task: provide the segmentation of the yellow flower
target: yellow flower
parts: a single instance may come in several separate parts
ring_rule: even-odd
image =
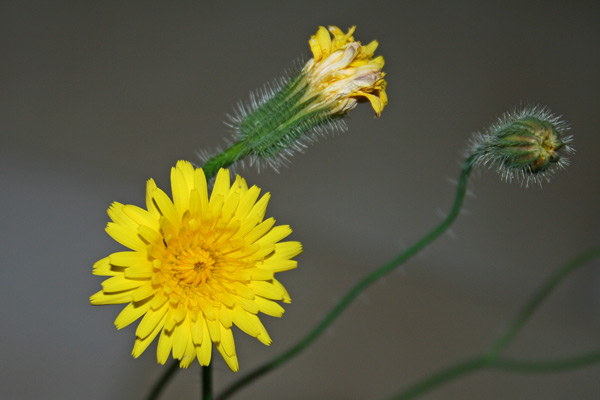
[[[275,301],[291,302],[287,291],[274,277],[274,273],[294,269],[298,263],[291,259],[303,251],[299,242],[279,242],[291,233],[289,225],[275,226],[273,217],[263,220],[269,198],[268,192],[257,201],[260,191],[256,186],[249,187],[239,175],[230,186],[229,171],[222,169],[218,172],[212,193],[209,198],[204,172],[181,160],[171,171],[172,200],[150,179],[147,184],[146,200],[147,210],[131,205],[113,203],[107,212],[112,220],[106,227],[108,235],[133,251],[116,252],[97,262],[92,270],[95,275],[111,276],[102,283],[102,290],[90,297],[92,305],[129,303],[116,318],[115,325],[120,329],[143,317],[138,326],[132,355],[137,358],[160,332],[157,349],[158,362],[164,364],[172,351],[174,359],[180,359],[180,367],[188,367],[196,357],[202,366],[210,363],[213,342],[233,372],[239,369],[232,331],[232,324],[269,346],[271,339],[257,316],[258,311],[279,318],[285,310]]]
[[[331,114],[345,113],[354,108],[361,97],[369,100],[378,117],[387,103],[385,73],[381,71],[385,61],[382,56],[372,58],[379,42],[373,41],[365,46],[354,40],[353,35],[355,27],[351,27],[346,35],[338,27],[330,26],[329,31],[321,26],[309,42],[314,57],[307,62],[303,70],[309,86],[304,98],[306,100],[318,95],[318,102],[311,105],[311,109],[331,108]]]

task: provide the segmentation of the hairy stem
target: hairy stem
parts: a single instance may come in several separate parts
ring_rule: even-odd
[[[449,228],[459,214],[464,200],[468,180],[472,167],[472,161],[469,157],[463,164],[453,205],[447,217],[436,227],[413,245],[393,259],[368,275],[354,286],[338,303],[328,315],[311,331],[303,338],[284,353],[259,367],[231,385],[215,399],[224,400],[232,395],[254,380],[288,361],[301,352],[322,334],[359,294],[374,282],[402,264],[408,260],[436,239]]]

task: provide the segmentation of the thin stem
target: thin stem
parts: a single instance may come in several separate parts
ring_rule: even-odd
[[[259,367],[231,385],[220,395],[215,399],[224,400],[254,380],[290,360],[308,346],[325,331],[328,327],[357,296],[371,284],[405,262],[424,248],[446,231],[458,216],[464,200],[468,180],[472,167],[472,161],[469,157],[463,164],[453,205],[447,217],[430,232],[405,251],[367,276],[353,287],[338,303],[328,315],[311,331],[303,338],[284,353]]]
[[[531,316],[561,282],[570,274],[589,261],[600,256],[600,246],[591,249],[578,256],[568,263],[557,270],[534,294],[512,321],[505,331],[489,350],[488,356],[491,360],[495,359],[506,346],[508,346]]]
[[[207,160],[202,168],[206,176],[206,180],[210,180],[214,176],[215,176],[220,168],[224,168],[247,156],[250,152],[242,142],[237,142],[228,149],[221,153]]]
[[[416,398],[452,380],[486,368],[493,368],[507,371],[531,373],[539,373],[558,372],[571,369],[580,368],[600,362],[600,351],[597,351],[580,355],[554,360],[539,361],[498,358],[493,360],[484,355],[462,362],[458,363],[440,371],[420,381],[396,395],[390,398],[390,400],[407,400]]]
[[[173,360],[169,367],[163,373],[163,374],[157,383],[155,384],[147,398],[147,400],[157,400],[169,381],[177,370],[178,370],[179,362],[178,360]]]
[[[521,360],[498,358],[492,362],[491,367],[503,370],[510,371],[530,373],[537,373],[558,372],[571,369],[580,368],[596,363],[600,362],[600,350],[581,355],[573,356],[561,359],[553,360],[546,360],[542,361],[536,360]]]
[[[212,387],[212,363],[208,363],[210,365],[201,367],[202,371],[202,400],[213,400]]]
[[[600,256],[600,246],[591,249],[579,255],[556,271],[529,300],[500,338],[482,355],[467,361],[453,365],[416,383],[391,399],[398,400],[408,400],[430,391],[451,380],[484,368],[493,368],[510,371],[521,372],[553,372],[575,368],[580,368],[600,361],[600,351],[593,352],[582,355],[552,361],[532,361],[508,359],[499,357],[500,353],[514,338],[525,323],[554,289],[570,274],[587,262]]]
[[[390,398],[390,400],[407,400],[415,398],[449,381],[476,371],[486,367],[488,362],[484,356],[474,358],[464,361],[449,367],[438,372],[417,383],[398,394]]]

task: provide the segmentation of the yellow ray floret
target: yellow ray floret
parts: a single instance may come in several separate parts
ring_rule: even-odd
[[[297,265],[293,258],[302,251],[301,243],[292,241],[279,242],[291,233],[289,226],[275,226],[272,218],[264,220],[269,194],[265,194],[259,199],[260,189],[254,186],[249,188],[244,179],[238,176],[232,184],[228,171],[220,169],[210,196],[203,170],[181,160],[171,171],[172,199],[151,180],[147,184],[146,209],[114,202],[108,211],[111,220],[106,229],[108,234],[131,251],[116,252],[94,264],[93,274],[110,277],[102,283],[102,289],[89,299],[93,305],[128,303],[115,320],[118,330],[140,319],[132,355],[137,358],[158,335],[157,360],[164,364],[171,353],[181,366],[188,367],[196,358],[202,366],[210,364],[213,343],[230,368],[235,372],[239,368],[232,331],[233,325],[267,345],[272,342],[257,313],[280,317],[284,310],[276,301],[291,302],[287,291],[274,277],[275,273],[292,269]]]
[[[303,98],[308,99],[316,96],[319,100],[311,108],[316,109],[330,109],[332,114],[339,113],[345,113],[354,108],[360,99],[366,99],[370,102],[378,117],[383,109],[387,104],[386,83],[382,69],[384,65],[383,56],[373,57],[378,44],[375,40],[365,46],[354,40],[353,35],[356,27],[351,27],[345,35],[338,27],[330,26],[328,30],[321,26],[315,35],[310,38],[309,44],[314,57],[307,62],[303,70],[309,87]]]

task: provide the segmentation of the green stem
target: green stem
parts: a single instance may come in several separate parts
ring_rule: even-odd
[[[519,360],[499,358],[492,362],[491,367],[502,370],[529,373],[537,373],[558,372],[571,369],[580,368],[596,363],[600,362],[600,350],[580,355],[561,359],[553,360],[536,361],[532,360]]]
[[[202,168],[208,181],[215,176],[220,168],[224,168],[247,156],[250,152],[242,142],[237,142],[228,149],[221,153],[207,160]]]
[[[405,262],[432,242],[450,227],[459,214],[464,200],[468,180],[472,167],[472,161],[470,156],[463,164],[453,205],[447,217],[430,232],[405,251],[367,276],[357,284],[344,296],[327,316],[311,331],[302,339],[284,353],[256,369],[232,384],[220,395],[215,399],[224,400],[254,380],[288,361],[307,347],[324,332],[327,328],[357,296],[371,284]]]
[[[539,373],[558,372],[571,369],[580,368],[600,362],[600,351],[597,351],[580,355],[561,359],[544,361],[519,360],[500,358],[493,360],[484,355],[462,362],[458,363],[440,371],[420,381],[396,395],[390,398],[390,400],[408,400],[413,399],[438,387],[449,381],[486,368],[493,368],[508,371],[531,373]]]
[[[559,284],[570,274],[589,261],[600,256],[600,246],[591,249],[581,254],[559,269],[538,289],[513,320],[504,332],[491,348],[487,354],[488,358],[492,360],[498,357],[501,351],[508,346],[531,316],[539,307]]]
[[[147,400],[157,400],[169,381],[177,370],[178,370],[179,362],[178,360],[173,360],[170,366],[163,373],[163,374],[157,383],[155,384],[147,398]]]
[[[453,365],[416,383],[391,399],[398,400],[408,400],[430,391],[451,380],[484,368],[491,368],[521,372],[550,372],[583,367],[600,361],[600,351],[563,359],[548,361],[536,361],[514,360],[499,357],[500,353],[515,337],[526,322],[548,296],[565,278],[587,262],[600,256],[600,246],[591,249],[581,254],[559,269],[539,288],[517,315],[501,336],[490,348],[487,352],[473,359]]]
[[[487,366],[488,361],[485,357],[482,356],[464,361],[442,370],[413,385],[400,393],[390,398],[396,400],[407,400],[415,398],[449,381],[476,371],[481,369]]]
[[[202,371],[202,400],[213,400],[212,387],[212,363],[208,363],[210,365],[201,367]]]

